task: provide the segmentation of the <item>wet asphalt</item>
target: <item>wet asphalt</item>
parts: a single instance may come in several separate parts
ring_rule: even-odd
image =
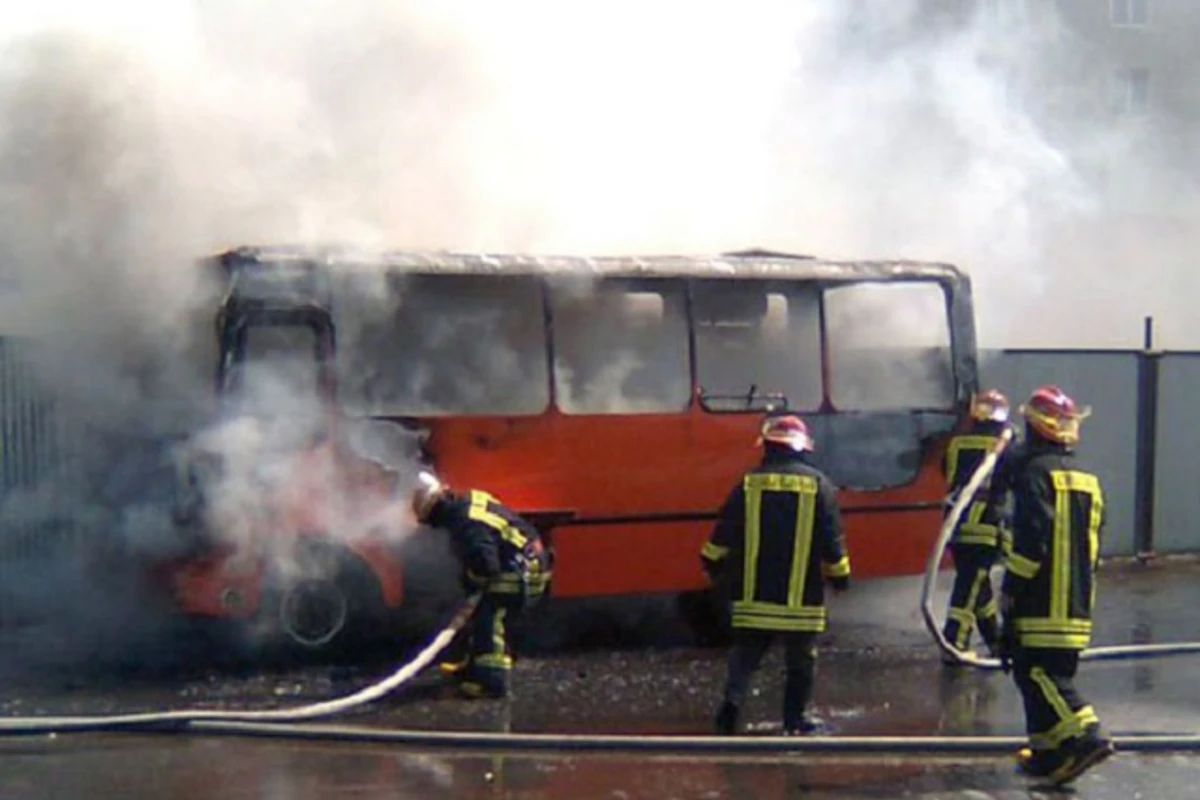
[[[661,755],[454,751],[365,742],[270,740],[186,734],[107,733],[0,738],[0,797],[10,800],[57,798],[303,799],[308,798],[544,798],[638,800],[665,798],[997,798],[1051,796],[1014,773],[1008,755],[972,755],[925,758],[872,755],[834,757],[804,753],[763,756]],[[563,733],[706,734],[724,675],[724,650],[673,645],[645,646],[635,647],[536,654],[517,660],[514,695],[506,701],[469,701],[450,696],[435,674],[426,674],[387,699],[336,718],[338,724],[373,727]],[[830,631],[823,642],[814,707],[834,735],[1022,735],[1020,700],[1009,678],[999,673],[943,668],[917,613],[918,578],[863,581],[832,603]],[[215,665],[172,673],[137,674],[72,670],[40,662],[37,669],[6,674],[0,713],[7,716],[97,714],[181,708],[263,709],[293,706],[348,694],[388,674],[411,651],[400,648],[355,665],[252,668]],[[1077,684],[1116,735],[1200,733],[1200,696],[1194,684],[1198,655],[1084,663]],[[1185,560],[1149,566],[1108,564],[1102,572],[1095,645],[1200,640],[1200,564]],[[1195,797],[1200,779],[1200,757],[1189,753],[1126,753],[1085,774],[1074,786],[1073,796],[1102,799]],[[752,734],[777,732],[782,666],[774,651],[761,672],[745,713]],[[25,634],[6,632],[0,639],[8,653],[21,651]]]

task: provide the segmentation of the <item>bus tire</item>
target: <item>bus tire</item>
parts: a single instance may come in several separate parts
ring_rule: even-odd
[[[264,611],[273,644],[286,655],[300,658],[344,655],[355,646],[364,645],[381,635],[386,616],[379,582],[366,564],[354,554],[339,547],[304,547],[297,558],[297,568],[294,573],[282,572],[268,582]]]

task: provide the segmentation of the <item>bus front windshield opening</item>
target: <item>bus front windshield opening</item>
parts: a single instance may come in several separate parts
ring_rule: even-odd
[[[304,406],[306,410],[317,403],[319,394],[318,365],[316,354],[317,332],[307,325],[248,325],[245,334],[245,350],[242,362],[234,367],[228,385],[238,397],[238,408],[249,413],[260,411],[295,411],[297,406]]]

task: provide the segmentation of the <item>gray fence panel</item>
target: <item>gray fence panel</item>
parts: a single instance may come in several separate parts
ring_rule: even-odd
[[[1043,352],[988,352],[981,353],[981,385],[998,387],[1009,396],[1015,409],[1037,386],[1048,383],[1057,384],[1080,404],[1093,406],[1093,414],[1083,425],[1079,454],[1081,458],[1101,479],[1106,495],[1108,518],[1102,549],[1104,555],[1133,555],[1136,551],[1134,524],[1138,357],[1136,353],[1047,351]]]
[[[1193,552],[1200,548],[1200,480],[1196,456],[1200,449],[1200,426],[1196,422],[1195,408],[1200,401],[1200,354],[1165,354],[1160,363],[1156,449],[1153,534],[1154,550],[1160,553]]]
[[[0,569],[39,555],[68,533],[60,524],[50,531],[44,520],[28,513],[23,499],[51,475],[61,462],[63,454],[63,432],[52,401],[39,387],[23,353],[23,342],[0,336]]]

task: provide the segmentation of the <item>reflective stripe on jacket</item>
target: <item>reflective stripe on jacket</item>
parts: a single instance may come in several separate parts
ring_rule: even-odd
[[[825,630],[824,578],[850,577],[850,562],[844,546],[835,488],[825,476],[799,456],[775,456],[747,473],[726,499],[712,535],[700,553],[709,572],[724,571],[732,587],[732,626],[761,630],[819,632]]]

